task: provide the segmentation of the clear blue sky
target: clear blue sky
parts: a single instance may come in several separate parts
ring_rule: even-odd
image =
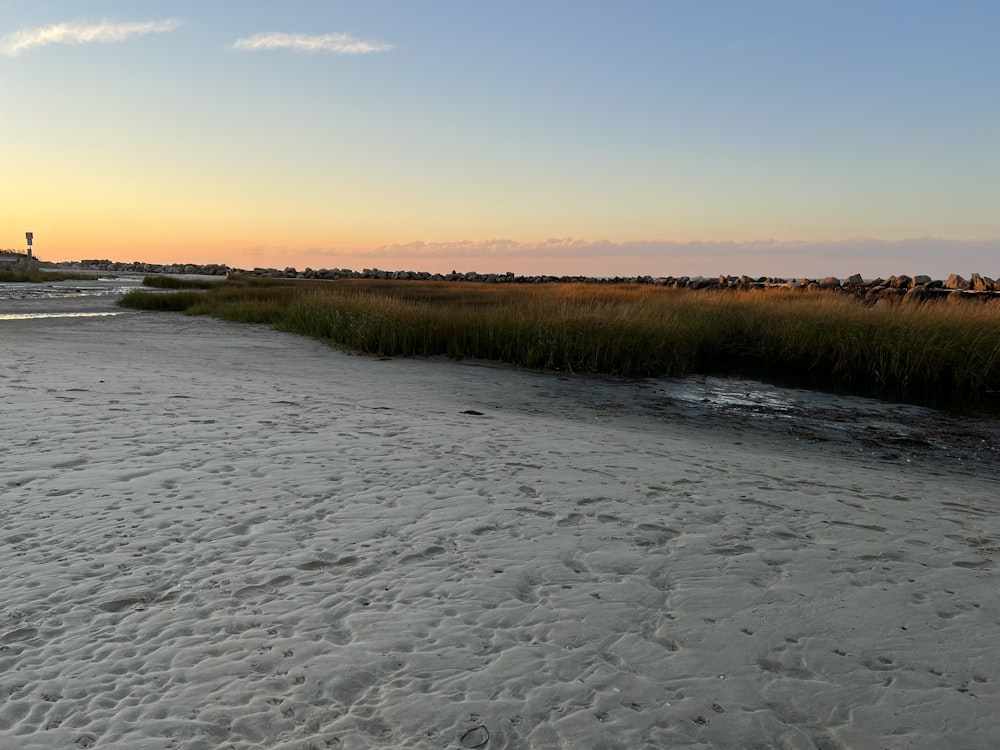
[[[406,0],[149,2],[83,0],[0,0],[0,170],[0,247],[22,247],[25,230],[35,231],[37,254],[50,260],[89,257],[278,266],[590,273],[822,275],[973,272],[1000,276],[1000,3],[983,1],[853,0],[462,1]]]

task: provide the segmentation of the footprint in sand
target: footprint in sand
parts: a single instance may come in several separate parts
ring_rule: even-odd
[[[478,748],[485,747],[489,741],[491,735],[485,726],[480,725],[464,733],[460,739],[460,743],[463,748]]]
[[[296,566],[298,570],[307,571],[312,571],[325,569],[330,567],[331,563],[321,560],[316,560],[308,562]]]
[[[785,642],[767,652],[760,655],[757,661],[758,666],[765,671],[796,679],[813,679],[816,675],[806,667],[800,638],[786,638]]]
[[[984,560],[970,561],[954,561],[952,565],[960,568],[976,570],[985,570],[992,569],[994,565],[993,561],[990,559],[982,559]]]
[[[433,545],[420,552],[412,553],[404,556],[399,559],[399,563],[403,563],[427,559],[437,556],[446,552],[446,548],[437,545]]]
[[[736,545],[714,547],[712,551],[716,554],[727,556],[736,556],[750,553],[755,551],[755,548],[751,546],[743,544],[734,544]]]
[[[34,638],[38,635],[37,629],[30,627],[22,628],[9,632],[0,638],[0,643],[4,644],[28,641]]]

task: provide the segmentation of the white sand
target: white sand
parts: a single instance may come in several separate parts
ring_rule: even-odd
[[[993,564],[1000,551],[996,479],[834,451],[622,409],[639,387],[444,362],[384,361],[336,353],[315,342],[267,330],[169,314],[130,313],[114,318],[0,321],[0,491],[0,747],[7,748],[600,748],[994,748],[1000,745],[1000,602]]]

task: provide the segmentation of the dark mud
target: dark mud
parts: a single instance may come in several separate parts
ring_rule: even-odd
[[[960,415],[927,407],[776,386],[756,381],[700,376],[645,382],[639,413],[655,414],[659,418],[757,435],[788,447],[814,449],[894,464],[910,465],[941,474],[962,471],[986,475],[1000,471],[1000,417]]]

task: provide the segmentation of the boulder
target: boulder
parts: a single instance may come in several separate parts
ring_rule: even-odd
[[[882,285],[877,286],[873,286],[872,288],[868,289],[864,296],[864,299],[873,301],[878,299],[882,294],[888,287]]]
[[[880,304],[893,304],[901,301],[903,297],[903,293],[898,288],[885,286],[870,290],[866,296],[866,300],[870,300]]]
[[[956,290],[966,290],[970,288],[970,283],[961,276],[957,274],[951,274],[945,283],[945,288]]]
[[[905,293],[897,288],[887,288],[880,296],[878,300],[878,304],[896,304],[901,303]]]
[[[990,292],[994,291],[995,285],[994,281],[977,273],[973,273],[969,283],[972,290],[983,292]]]

